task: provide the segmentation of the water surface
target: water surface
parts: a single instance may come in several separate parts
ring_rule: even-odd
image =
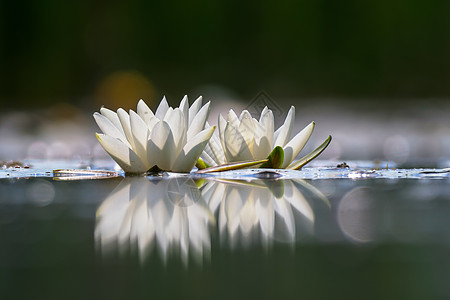
[[[113,177],[96,180],[73,176],[53,177],[53,166],[1,171],[0,194],[0,299],[56,298],[109,298],[113,299],[136,298],[215,298],[219,299],[242,298],[335,298],[342,296],[373,298],[445,298],[449,296],[446,280],[450,269],[449,249],[450,241],[450,193],[447,169],[382,169],[378,166],[350,161],[350,168],[321,167],[307,168],[300,172],[249,170],[203,176],[172,174],[156,177]]]

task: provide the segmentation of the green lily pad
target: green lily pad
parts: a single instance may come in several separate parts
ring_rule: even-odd
[[[305,165],[314,159],[324,151],[327,147],[331,141],[332,137],[330,135],[321,145],[305,156],[292,164],[286,169],[299,170]]]
[[[272,168],[276,169],[281,168],[284,158],[284,151],[282,147],[280,146],[276,146],[272,151],[267,158],[269,162],[264,163],[259,167],[262,168]]]

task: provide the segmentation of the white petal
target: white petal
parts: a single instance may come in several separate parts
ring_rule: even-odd
[[[227,121],[231,123],[234,127],[239,128],[240,121],[233,109],[230,109],[227,115]]]
[[[105,135],[101,134],[96,134],[97,138],[102,146],[105,150],[119,165],[125,172],[134,173],[141,173],[145,172],[149,169],[136,154],[133,150],[128,147],[121,141],[110,136]]]
[[[225,152],[225,129],[227,125],[227,122],[224,117],[220,114],[219,113],[218,122],[218,126],[219,136],[222,147],[222,148]]]
[[[253,146],[256,129],[255,123],[249,112],[247,110],[243,110],[241,114],[239,119],[240,123],[238,128],[240,133],[244,139],[247,144],[249,149],[253,154]]]
[[[195,116],[198,112],[200,109],[202,105],[202,96],[199,96],[194,102],[189,109],[189,126],[190,126]]]
[[[158,119],[163,120],[166,113],[169,108],[169,106],[165,97],[166,96],[164,96],[157,109],[155,115]]]
[[[164,120],[169,124],[175,142],[176,156],[180,152],[182,148],[186,143],[186,129],[184,117],[183,113],[180,108],[176,108],[171,113],[167,115],[167,119]]]
[[[275,134],[277,135],[274,147],[279,146],[284,147],[288,142],[290,138],[292,130],[294,124],[295,114],[295,107],[293,106],[292,105],[285,120],[284,124],[279,128]]]
[[[149,165],[153,166],[156,165],[163,170],[170,171],[174,159],[175,153],[175,144],[172,132],[168,123],[164,121],[159,121],[154,127],[151,133],[151,137],[148,142],[147,149],[147,158],[149,162]]]
[[[173,113],[174,109],[171,107],[169,107],[166,112],[166,113],[163,118],[164,119],[160,119],[163,120],[167,122],[168,119],[170,118],[172,113]]]
[[[116,112],[113,111],[109,109],[103,107],[100,109],[100,113],[111,121],[114,125],[123,135],[125,138],[125,134],[124,132],[121,124]]]
[[[135,144],[135,150],[139,157],[145,162],[147,162],[147,143],[149,135],[149,131],[147,126],[140,116],[132,110],[130,110],[130,122],[131,130]]]
[[[209,165],[212,166],[216,166],[217,164],[216,162],[209,153],[211,153],[211,148],[210,150],[209,144],[207,144],[204,149],[200,157]]]
[[[158,118],[154,117],[153,117],[149,119],[147,123],[146,123],[150,132],[151,132],[154,126],[159,122],[161,121]]]
[[[203,106],[195,116],[191,123],[187,132],[187,139],[189,140],[205,128],[206,119],[207,119],[209,113],[210,103],[210,101]]]
[[[263,136],[259,141],[259,145],[255,142],[253,145],[253,159],[256,160],[261,160],[267,158],[271,152],[272,148],[271,146],[272,144],[266,136]]]
[[[178,172],[190,172],[194,166],[203,150],[208,142],[214,131],[215,127],[211,127],[200,132],[190,140],[187,143],[183,148],[176,161],[173,167],[173,171]]]
[[[267,106],[265,106],[262,111],[260,115],[260,119],[259,121],[260,123],[265,113],[270,110]]]
[[[283,148],[284,150],[284,161],[282,167],[282,168],[286,168],[295,158],[298,154],[303,148],[309,139],[313,131],[315,126],[315,122],[312,122],[307,126],[300,132]]]
[[[126,137],[129,143],[132,147],[132,149],[135,149],[134,139],[132,134],[131,129],[130,118],[127,112],[121,108],[120,107],[117,111],[117,114],[121,123],[123,129]]]
[[[271,110],[265,110],[261,116],[255,134],[255,139],[253,147],[253,155],[254,159],[258,160],[266,158],[269,155],[273,148],[274,119],[273,114]]]
[[[243,137],[237,128],[230,123],[228,123],[225,129],[224,137],[225,145],[225,152],[228,162],[236,162],[240,161],[253,160],[253,157],[247,144]]]
[[[179,107],[183,114],[183,115],[185,122],[185,128],[188,128],[189,124],[189,107],[188,98],[186,94],[181,101]]]
[[[226,163],[226,159],[224,151],[221,144],[220,139],[214,133],[209,142],[210,149],[212,150],[213,156],[217,164],[224,164]]]
[[[123,132],[123,130],[121,131],[106,117],[103,115],[98,113],[94,113],[94,118],[97,124],[104,134],[119,139],[126,144],[126,146],[130,147],[131,149],[131,145],[128,142]]]
[[[213,134],[210,139],[208,145],[206,146],[204,151],[214,160],[214,163],[209,165],[213,166],[227,163],[226,162],[225,154],[224,152],[220,141],[216,134]],[[210,128],[209,124],[207,122],[206,128]]]
[[[144,101],[141,99],[138,103],[137,108],[137,112],[138,114],[147,125],[150,121],[150,119],[154,118],[154,114]]]

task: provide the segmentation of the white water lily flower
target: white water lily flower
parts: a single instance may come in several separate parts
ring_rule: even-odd
[[[295,158],[303,148],[309,139],[315,126],[313,121],[291,139],[291,135],[294,123],[295,113],[295,108],[293,105],[289,111],[284,123],[279,129],[274,132],[274,118],[271,110],[265,107],[261,113],[259,121],[252,117],[247,110],[243,110],[239,118],[234,111],[230,110],[227,115],[227,120],[220,114],[218,121],[219,136],[213,135],[203,153],[202,157],[210,166],[215,166],[233,162],[246,161],[253,161],[265,159],[276,146],[281,146],[284,151],[284,159],[281,168],[286,169],[294,168],[294,163],[292,163]]]
[[[126,173],[143,173],[156,166],[165,171],[182,172],[190,172],[195,164],[214,131],[213,126],[205,129],[205,124],[209,111],[210,101],[202,106],[202,97],[200,97],[190,106],[186,95],[180,103],[178,108],[170,108],[164,96],[155,113],[154,114],[142,99],[137,106],[137,113],[130,109],[129,114],[124,110],[119,108],[116,113],[106,108],[101,108],[99,113],[95,112],[94,117],[103,134],[96,134],[97,138],[104,149],[120,166]]]

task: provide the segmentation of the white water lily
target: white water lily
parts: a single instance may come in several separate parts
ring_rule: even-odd
[[[294,160],[303,148],[309,139],[315,126],[313,121],[291,139],[291,135],[294,123],[295,113],[295,107],[291,106],[284,123],[279,129],[274,132],[274,117],[271,110],[265,107],[261,113],[259,121],[252,117],[248,111],[244,109],[239,118],[233,110],[228,111],[227,120],[221,115],[219,115],[218,124],[219,134],[212,136],[201,157],[210,165],[215,166],[234,162],[245,161],[252,161],[261,160],[267,158],[274,148],[278,146],[282,147],[284,151],[284,158],[281,168],[293,169],[296,168]]]
[[[202,106],[202,97],[199,97],[190,108],[186,95],[180,103],[179,108],[170,108],[164,96],[155,113],[146,105],[144,101],[140,100],[137,106],[137,113],[130,109],[129,113],[120,108],[115,112],[106,108],[101,108],[99,113],[95,112],[94,117],[103,134],[96,134],[97,138],[102,146],[126,173],[143,173],[155,166],[165,171],[182,172],[190,172],[194,166],[213,133],[214,127],[205,128],[205,124],[209,111],[210,101]]]

